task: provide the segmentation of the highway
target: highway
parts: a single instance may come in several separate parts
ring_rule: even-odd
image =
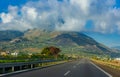
[[[112,77],[112,76],[108,74],[108,73],[98,67],[89,60],[87,59],[80,59],[82,60],[74,61],[62,64],[49,67],[41,69],[30,71],[22,73],[10,75],[8,76],[4,76],[7,77]]]

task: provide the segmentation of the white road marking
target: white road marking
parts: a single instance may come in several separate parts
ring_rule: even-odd
[[[105,71],[101,68],[96,65],[92,62],[89,62],[101,71],[110,77],[114,77],[113,76]]]
[[[67,71],[64,75],[65,76],[69,74],[70,72],[71,71]]]

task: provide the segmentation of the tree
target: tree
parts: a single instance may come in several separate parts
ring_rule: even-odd
[[[62,51],[58,48],[53,46],[49,46],[51,47],[47,47],[42,50],[41,54],[48,56],[51,56],[58,57],[59,53],[60,52]]]

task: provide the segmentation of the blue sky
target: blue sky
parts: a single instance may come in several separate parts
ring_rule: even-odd
[[[97,33],[93,32],[86,32],[84,33],[90,36],[99,42],[107,46],[111,47],[120,46],[120,41],[119,43],[120,37],[120,35],[116,33],[108,34],[103,34],[99,33],[95,32]]]
[[[120,4],[120,0],[0,0],[0,30],[19,30],[24,31],[24,30],[36,28],[53,30],[66,31],[75,31],[84,32],[88,35],[92,37],[96,40],[110,47],[115,46],[120,46]],[[64,21],[64,23],[60,21],[60,20]]]
[[[26,3],[28,0],[0,0],[0,12],[4,12],[3,11],[7,12],[9,10],[7,10],[9,5],[18,6],[20,6]]]
[[[116,5],[115,6],[119,8],[120,6],[120,0],[116,0]]]

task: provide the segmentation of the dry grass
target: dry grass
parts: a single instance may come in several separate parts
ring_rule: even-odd
[[[24,48],[23,51],[26,51],[39,53],[43,50],[39,48]]]
[[[114,77],[120,77],[120,61],[115,60],[107,61],[98,60],[92,59],[93,62],[103,69],[107,72],[109,73]]]
[[[120,61],[114,60],[108,61],[96,60],[94,59],[92,60],[103,65],[106,65],[112,68],[120,70]]]

